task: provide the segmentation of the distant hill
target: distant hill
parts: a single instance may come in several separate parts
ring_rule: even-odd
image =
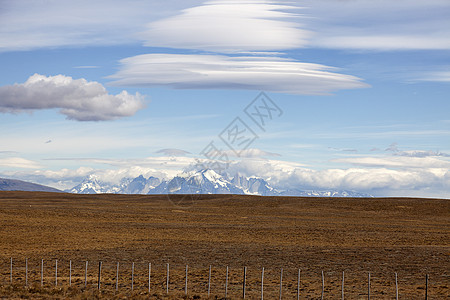
[[[46,192],[62,192],[60,190],[46,186],[41,185],[23,181],[11,179],[0,178],[0,191],[25,191]]]

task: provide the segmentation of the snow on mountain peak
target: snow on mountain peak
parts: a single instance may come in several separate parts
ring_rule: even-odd
[[[141,175],[135,178],[123,178],[120,184],[116,185],[103,182],[94,174],[90,175],[78,185],[67,191],[73,193],[91,194],[102,193],[141,194],[243,194],[267,196],[307,196],[330,197],[371,197],[371,195],[351,191],[331,190],[313,190],[307,191],[298,189],[280,190],[271,186],[267,181],[262,178],[255,176],[246,177],[239,173],[232,177],[219,174],[213,170],[208,169],[184,172],[176,176],[169,180],[164,180],[154,177],[150,177],[147,179]]]

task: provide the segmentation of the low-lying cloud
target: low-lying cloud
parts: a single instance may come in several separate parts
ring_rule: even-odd
[[[449,161],[441,156],[440,161],[407,157],[400,161],[391,160],[387,158],[375,160],[366,158],[361,160],[349,159],[344,162],[356,165],[349,168],[330,168],[319,170],[308,168],[299,163],[279,160],[252,157],[231,160],[226,168],[215,171],[227,173],[231,177],[237,174],[244,176],[257,176],[265,179],[273,186],[283,189],[304,189],[325,190],[329,189],[350,190],[369,193],[378,196],[419,196],[448,198],[450,190],[450,180]],[[55,171],[49,170],[15,171],[0,172],[0,177],[9,177],[32,181],[62,189],[68,189],[78,184],[86,177],[93,174],[103,181],[118,184],[125,178],[132,178],[142,175],[146,177],[153,176],[166,179],[178,175],[184,170],[196,169],[199,165],[204,167],[202,160],[188,157],[149,157],[144,159],[116,160],[80,160],[88,165],[92,162],[107,165],[105,169],[95,169],[88,167],[81,167],[75,170],[64,169]],[[24,161],[0,160],[0,165],[18,168],[37,168],[38,164],[31,161]],[[390,157],[393,159],[402,157]]]
[[[64,115],[69,119],[80,121],[99,121],[112,120],[133,115],[139,110],[144,108],[144,97],[138,93],[134,95],[124,91],[116,95],[109,94],[103,85],[97,82],[89,82],[84,79],[74,79],[65,75],[47,76],[38,74],[34,74],[24,83],[4,86],[0,87],[0,112],[7,113],[13,113],[30,112],[35,110],[50,109],[59,109],[59,112]]]

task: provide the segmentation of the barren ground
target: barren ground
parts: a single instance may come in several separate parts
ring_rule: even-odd
[[[345,271],[345,294],[347,299],[368,299],[368,271],[371,276],[371,299],[395,299],[395,272],[398,272],[399,299],[425,299],[425,275],[429,274],[428,299],[450,299],[450,200],[393,198],[379,199],[351,199],[207,195],[194,199],[180,196],[102,195],[77,195],[53,193],[0,192],[0,297],[7,298],[148,298],[148,263],[152,263],[151,298],[178,299],[184,296],[185,268],[188,264],[188,299],[207,299],[208,268],[212,265],[211,299],[225,297],[225,267],[229,266],[228,299],[239,299],[242,295],[243,266],[247,266],[246,299],[259,299],[261,291],[261,268],[265,268],[264,293],[265,299],[278,299],[281,267],[283,270],[282,299],[296,299],[298,269],[301,269],[300,299],[320,299],[322,286],[321,271],[325,279],[324,299],[341,299],[342,272]],[[101,291],[97,290],[98,264],[102,260]],[[170,267],[169,297],[165,292],[167,262]],[[44,259],[44,287],[41,287],[40,259]],[[89,261],[87,288],[84,287],[85,261]],[[119,264],[119,292],[115,291],[117,261]],[[134,286],[131,292],[131,264],[135,263]],[[25,262],[28,258],[28,287],[25,289]],[[55,288],[55,259],[58,260],[58,286]],[[69,260],[72,261],[72,286],[69,288]],[[13,257],[13,284],[10,283],[10,261]]]

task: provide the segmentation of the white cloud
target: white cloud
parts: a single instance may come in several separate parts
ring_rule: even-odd
[[[447,198],[450,191],[450,171],[449,162],[442,159],[441,164],[423,158],[422,163],[417,163],[419,158],[403,157],[396,157],[410,160],[401,160],[394,164],[395,160],[384,159],[385,166],[381,166],[382,161],[363,161],[365,167],[335,168],[317,170],[306,168],[300,163],[278,160],[257,158],[253,157],[229,161],[229,167],[224,171],[230,176],[238,174],[245,176],[258,176],[267,180],[271,185],[286,189],[306,189],[325,190],[329,189],[348,190],[370,193],[377,196],[409,196],[438,197]],[[84,167],[72,170],[68,169],[54,170],[14,171],[2,172],[0,176],[32,181],[61,189],[68,189],[78,184],[86,177],[93,174],[101,181],[115,184],[119,184],[123,178],[132,178],[142,175],[146,177],[153,176],[166,179],[178,175],[184,170],[196,169],[203,160],[185,157],[149,157],[144,159],[113,160],[91,159],[78,159],[80,164],[104,164],[110,166],[103,169]]]
[[[402,189],[418,190],[430,187],[438,187],[442,192],[442,186],[449,183],[446,173],[438,172],[437,173],[432,170],[423,169],[409,170],[394,170],[385,168],[367,169],[350,168],[348,169],[308,170],[297,170],[285,180],[292,185],[296,183],[306,187],[316,187],[327,189],[347,189],[361,191],[373,192],[374,191],[381,195]],[[403,194],[403,196],[408,196],[408,194]]]
[[[332,160],[335,162],[353,164],[353,165],[369,167],[382,167],[409,168],[446,168],[450,169],[450,161],[444,160],[437,157],[433,157],[427,156],[423,157],[405,156],[394,156],[392,157],[357,157],[336,159]]]
[[[57,109],[69,119],[81,121],[96,121],[111,120],[134,115],[138,110],[144,108],[143,97],[139,94],[132,95],[124,91],[117,95],[110,95],[100,83],[96,82],[89,82],[84,79],[79,79],[75,80],[70,77],[62,75],[50,76],[46,76],[38,74],[34,74],[24,83],[4,86],[0,87],[0,112],[16,113],[41,109]]]
[[[394,155],[403,156],[413,157],[417,157],[421,158],[422,157],[437,156],[446,157],[450,157],[450,154],[444,153],[439,151],[435,151],[429,150],[428,151],[422,150],[408,150],[404,151],[399,151],[395,153],[394,154]]]
[[[239,155],[233,150],[224,150],[219,153],[224,154],[225,154],[229,157],[244,158],[248,158],[269,157],[277,157],[281,156],[281,155],[277,153],[269,152],[259,149],[253,148],[249,149],[244,149],[239,151]],[[206,154],[207,157],[210,157],[210,156]],[[213,154],[211,157],[214,157]]]
[[[360,191],[380,196],[394,195],[399,196],[435,196],[447,198],[450,191],[450,172],[448,168],[425,168],[397,169],[388,167],[370,168],[371,169],[363,168],[332,169],[316,170],[302,167],[301,164],[275,160],[245,159],[246,160],[236,161],[231,164],[227,172],[232,176],[238,173],[247,176],[259,176],[267,180],[274,186],[289,189],[307,189],[324,190],[331,189]]]
[[[122,68],[116,74],[110,77],[116,79],[113,84],[120,85],[149,86],[166,86],[179,89],[247,89],[296,94],[325,94],[342,89],[364,88],[368,86],[357,77],[336,73],[334,68],[318,64],[304,63],[289,59],[278,57],[242,56],[234,57],[219,55],[152,54],[145,54],[132,57],[121,60]]]
[[[287,11],[299,8],[284,4],[275,4],[281,1],[269,1],[247,0],[242,1],[228,0],[221,1],[209,1],[202,5],[186,9],[179,14],[175,16],[150,23],[146,32],[141,35],[146,40],[145,45],[150,46],[190,49],[197,49],[224,53],[229,52],[279,50],[303,47],[310,33],[299,28],[298,15]]]
[[[37,162],[22,158],[18,157],[9,157],[7,158],[0,158],[0,165],[1,167],[12,168],[18,168],[33,169],[37,169],[41,167],[41,165]]]
[[[448,16],[450,12],[450,2],[446,0],[401,0],[395,1],[387,0],[369,1],[371,0],[351,1],[319,0],[305,0],[302,4],[308,8],[308,13],[315,18],[309,18],[306,26],[312,28],[315,33],[310,42],[310,46],[337,49],[355,49],[385,51],[402,50],[430,50],[435,49],[446,50],[450,49],[450,20]]]
[[[201,0],[172,0],[158,1],[136,0],[123,1],[117,0],[76,1],[64,0],[42,1],[0,1],[0,51],[27,50],[48,47],[135,44],[143,41],[148,46],[158,46],[186,49],[197,49],[221,52],[282,50],[303,47],[319,47],[345,49],[394,50],[423,49],[450,49],[450,3],[446,0],[385,0],[369,1],[303,0],[301,11],[294,1],[244,0],[226,0],[205,2]]]
[[[162,149],[155,152],[156,153],[161,153],[165,155],[166,156],[184,156],[188,154],[192,154],[190,152],[180,149],[169,148],[167,149]]]
[[[421,168],[400,168],[396,165],[384,167],[360,168],[356,167],[350,168],[334,168],[319,170],[307,168],[298,163],[276,160],[252,158],[232,161],[225,172],[232,176],[239,174],[246,176],[258,176],[267,180],[271,185],[286,189],[301,189],[325,190],[329,189],[352,190],[382,196],[394,195],[399,196],[435,196],[447,198],[450,191],[450,172],[448,167],[434,168],[428,165]]]
[[[422,81],[426,81],[441,82],[445,82],[450,83],[450,71],[437,71],[433,72],[429,72],[421,75],[415,80]]]
[[[113,45],[137,43],[141,40],[136,33],[144,31],[146,23],[172,15],[177,11],[191,6],[200,4],[202,0],[185,0],[181,1],[173,0],[158,1],[136,0],[123,1],[119,0],[80,0],[76,1],[66,0],[47,0],[45,1],[0,1],[0,51],[26,50],[42,48],[68,46],[105,45]]]
[[[363,33],[353,33],[353,35],[339,36],[327,36],[315,42],[314,45],[319,47],[339,49],[354,49],[377,50],[387,51],[400,50],[434,50],[438,49],[446,50],[450,49],[450,42],[449,37],[443,38],[439,36],[425,36],[375,35],[370,36],[366,35]]]

